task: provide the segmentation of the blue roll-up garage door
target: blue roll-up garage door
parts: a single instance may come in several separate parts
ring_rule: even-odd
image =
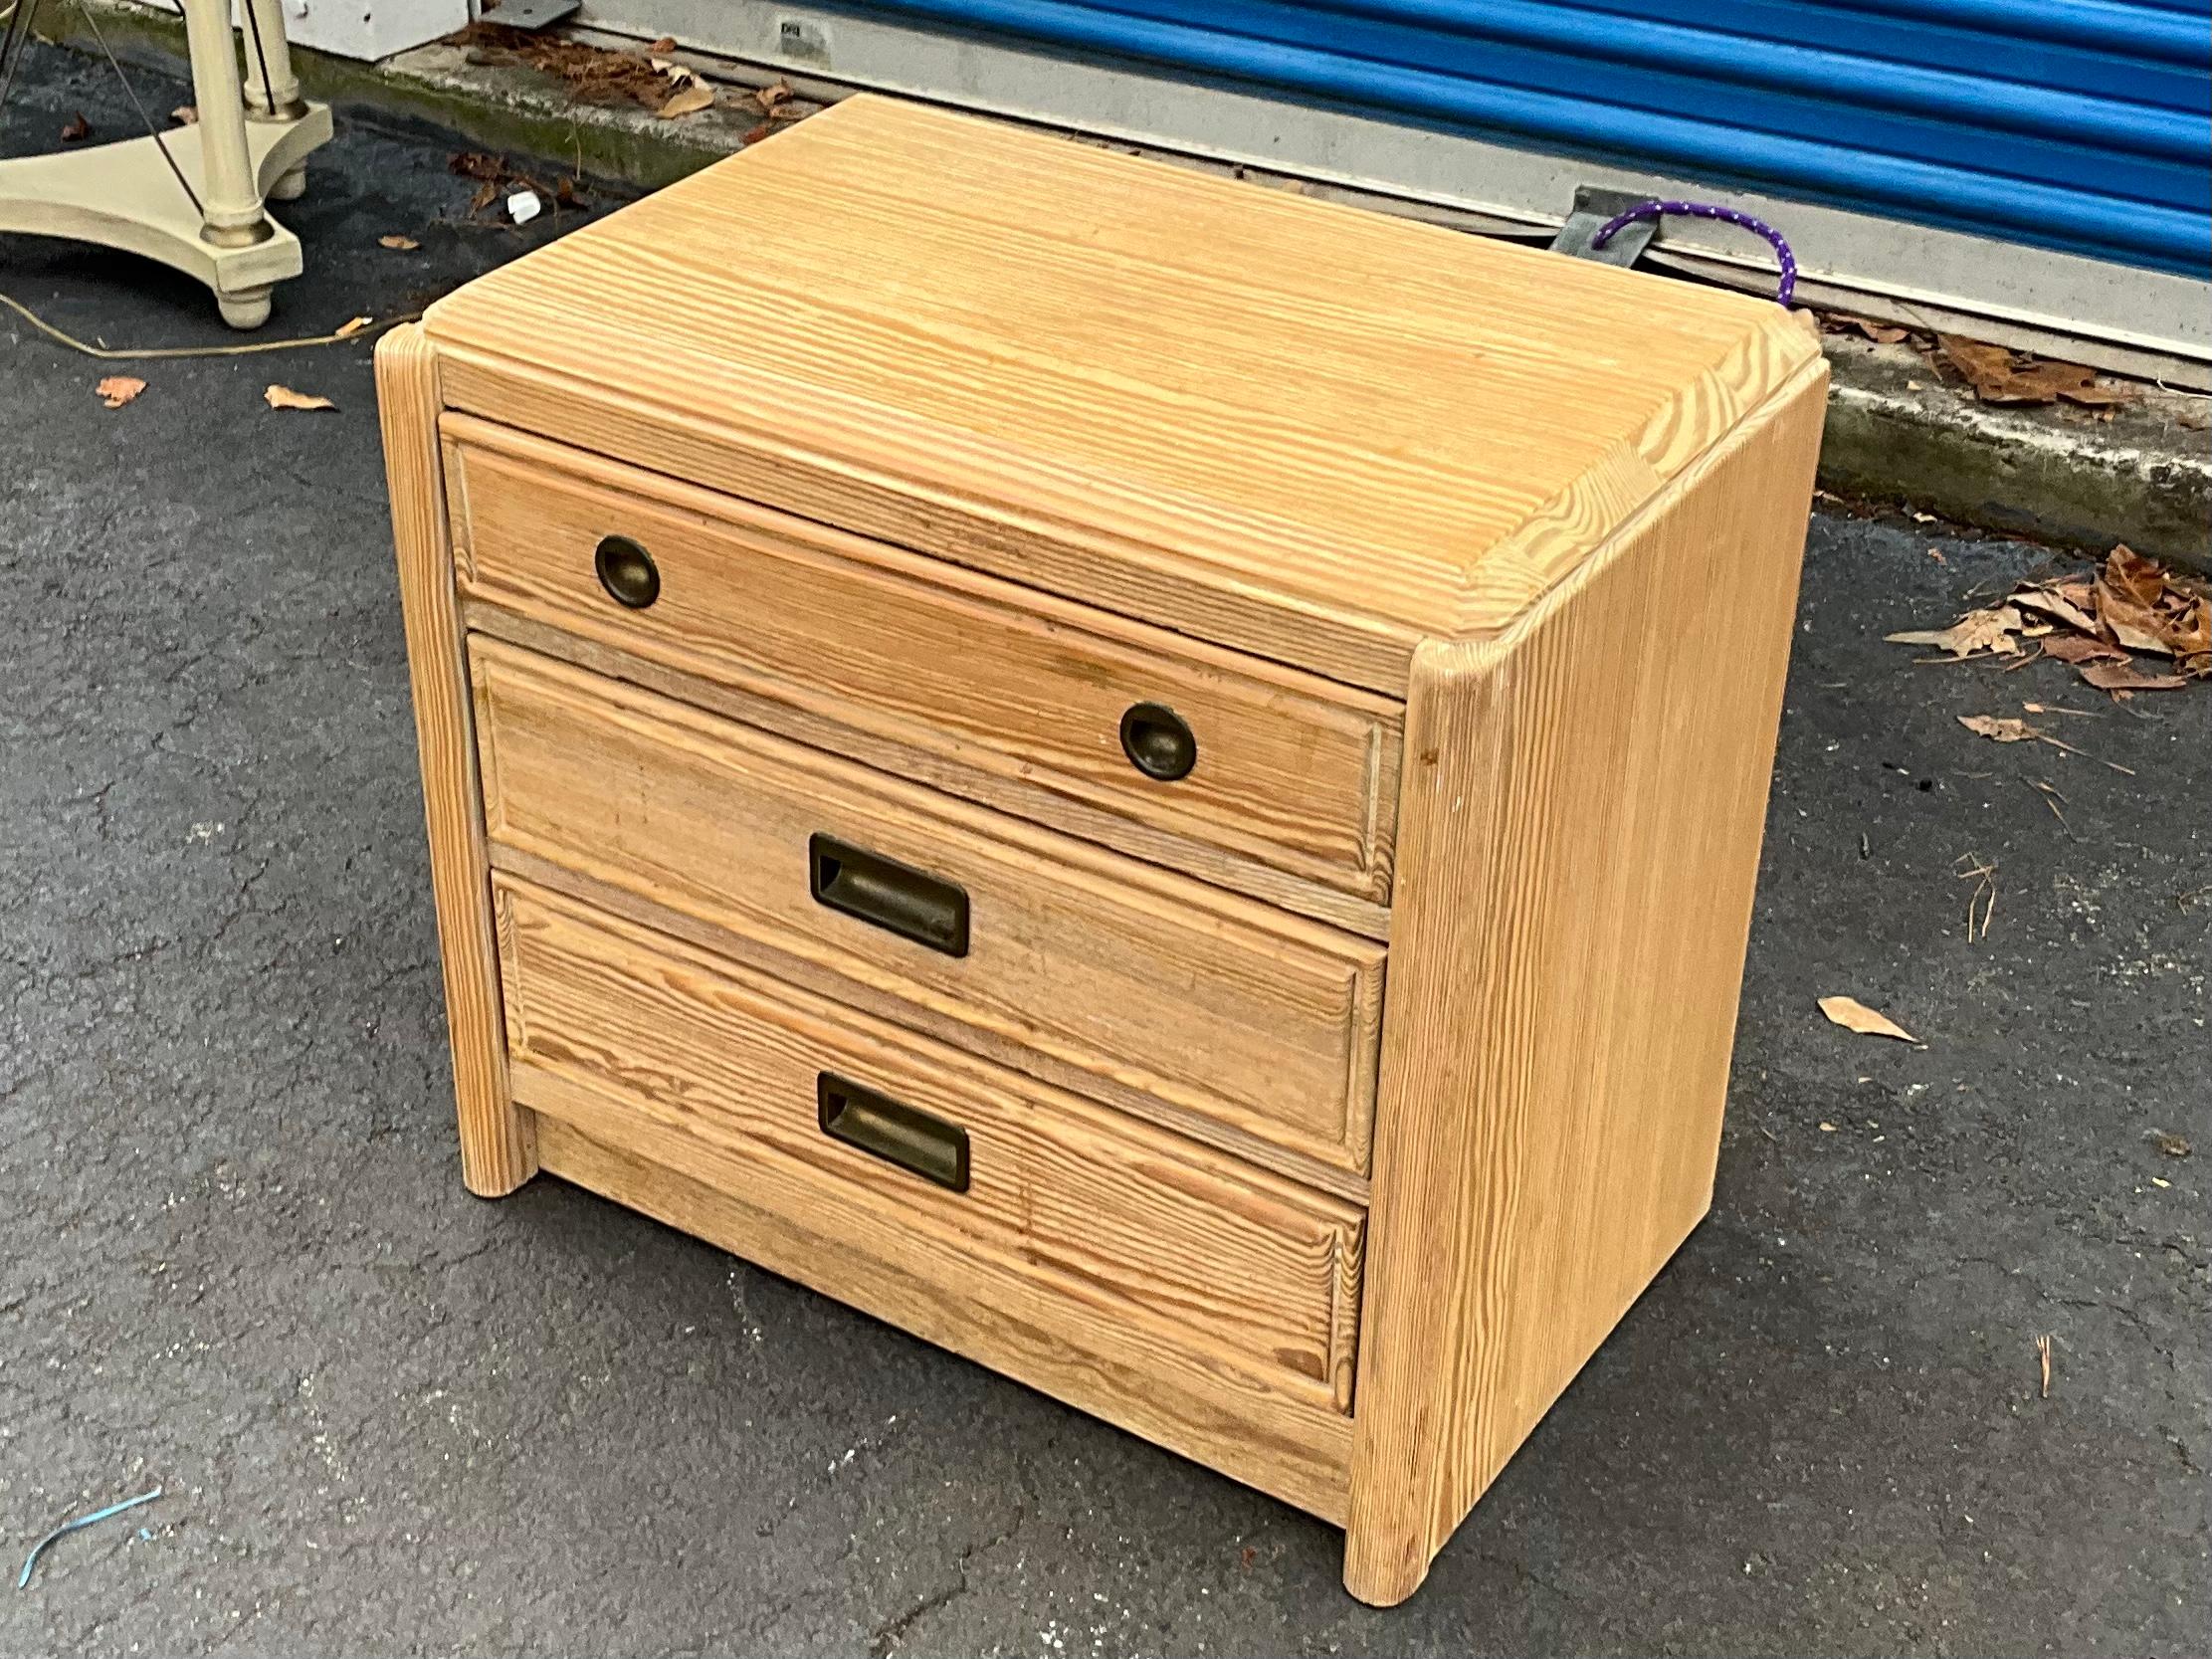
[[[1827,6],[1772,0],[897,0],[871,7],[1209,77],[1222,77],[1313,101],[1536,148],[1675,172],[2202,278],[2212,267],[2212,13],[2203,0],[1865,0]]]

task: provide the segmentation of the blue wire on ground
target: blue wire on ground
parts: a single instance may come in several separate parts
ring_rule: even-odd
[[[109,1506],[88,1515],[64,1522],[36,1544],[28,1555],[18,1581],[18,1590],[27,1588],[40,1555],[53,1544],[69,1534],[101,1522],[161,1497],[164,1489],[157,1487],[151,1491]]]

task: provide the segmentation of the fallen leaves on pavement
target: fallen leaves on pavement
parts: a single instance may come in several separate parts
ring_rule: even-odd
[[[379,236],[378,245],[388,250],[401,251],[414,251],[419,249],[421,245],[416,239],[396,233]]]
[[[2125,658],[2115,663],[2098,663],[2083,667],[2081,674],[2082,681],[2097,689],[2111,693],[2176,690],[2186,688],[2187,678],[2177,674],[2143,675]]]
[[[1885,635],[1887,642],[1925,645],[1942,649],[1955,661],[1978,655],[2018,655],[2022,648],[2015,636],[2024,625],[2020,609],[2010,604],[1969,612],[1948,628],[1940,630],[1916,630]]]
[[[2042,739],[2045,734],[2019,718],[1980,715],[1957,717],[1960,725],[1970,731],[1999,742],[2016,742]]]
[[[331,411],[338,407],[329,398],[303,393],[278,383],[272,383],[266,389],[264,395],[265,401],[271,409],[285,411]]]
[[[2094,606],[2093,589],[2089,583],[2076,581],[2044,587],[2026,586],[2017,589],[2011,600],[2014,605],[2041,613],[2087,635],[2097,635],[2098,629],[2092,610]]]
[[[2160,1153],[2168,1157],[2181,1158],[2189,1156],[2192,1150],[2191,1143],[2183,1137],[2161,1130],[2146,1131],[2145,1139],[2149,1140]]]
[[[2043,654],[2055,660],[2074,665],[2104,661],[2125,664],[2130,660],[2126,652],[2099,638],[2078,634],[2054,636],[2043,641]]]
[[[1833,1023],[1859,1034],[1886,1037],[1910,1043],[1918,1043],[1917,1039],[1886,1016],[1850,996],[1835,995],[1819,998],[1818,1003],[1819,1010]]]
[[[90,122],[82,112],[78,112],[62,127],[59,134],[61,142],[68,144],[81,142],[91,136],[94,130]]]
[[[2099,620],[2114,642],[2129,649],[2165,654],[2185,663],[2195,659],[2212,659],[2212,600],[2204,583],[2179,577],[2155,560],[2143,557],[2120,545],[2108,556],[2095,584]],[[2189,672],[2212,675],[2212,660],[2206,660]]]
[[[1956,717],[1960,725],[1972,732],[2002,743],[2038,741],[2070,753],[2100,760],[2101,764],[2128,776],[2136,775],[2132,768],[2095,756],[2076,746],[2015,717],[1978,715]]]
[[[2054,1338],[2047,1334],[2037,1337],[2036,1344],[2040,1364],[2040,1398],[2049,1398],[2052,1375],[2052,1358]]]
[[[2114,547],[2092,576],[2022,583],[2001,603],[1965,612],[1946,628],[1902,631],[1885,636],[1889,642],[1935,647],[1952,662],[1984,657],[2019,657],[2028,642],[2039,642],[2041,655],[2075,667],[2085,683],[2121,701],[2139,692],[2180,690],[2194,679],[2212,678],[2212,588],[2122,545]],[[2135,653],[2167,658],[2172,664],[2147,673],[2133,666]]]
[[[129,376],[116,375],[103,378],[96,386],[97,393],[108,409],[118,409],[131,402],[145,390],[147,383],[142,379]]]

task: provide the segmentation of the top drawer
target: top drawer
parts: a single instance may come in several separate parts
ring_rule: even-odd
[[[1388,901],[1402,707],[1379,697],[1199,643],[461,415],[443,421],[457,570],[464,597],[497,608],[475,624],[621,673],[542,629],[731,689],[745,706],[728,709],[923,780],[1362,932],[1380,933]],[[645,548],[658,583],[619,602],[599,573],[598,548],[610,536]]]

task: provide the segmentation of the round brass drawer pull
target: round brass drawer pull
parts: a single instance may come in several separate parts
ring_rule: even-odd
[[[1194,768],[1198,747],[1191,728],[1174,711],[1161,704],[1146,702],[1131,706],[1120,720],[1119,732],[1121,744],[1129,760],[1144,774],[1159,781],[1172,781],[1182,778]]]
[[[599,581],[611,598],[628,608],[640,609],[653,605],[660,593],[660,576],[654,560],[641,544],[627,536],[609,535],[598,542],[595,555],[595,566]]]

